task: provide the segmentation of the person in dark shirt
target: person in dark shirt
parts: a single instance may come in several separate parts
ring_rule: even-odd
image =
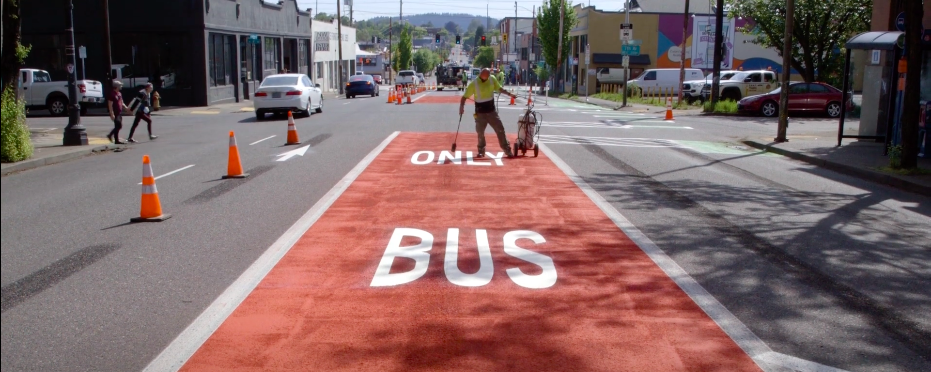
[[[153,91],[153,87],[152,83],[148,83],[143,90],[140,91],[137,97],[140,101],[140,106],[137,108],[134,121],[130,131],[129,137],[127,141],[133,143],[138,142],[133,139],[135,130],[141,120],[146,121],[149,138],[151,140],[158,138],[152,133],[152,120],[150,115],[151,107],[151,92]]]
[[[111,93],[108,98],[108,108],[110,117],[114,124],[114,128],[107,136],[112,143],[123,144],[119,137],[119,132],[122,127],[122,113],[124,109],[129,111],[129,108],[124,104],[120,90],[123,84],[119,81],[113,81]]]

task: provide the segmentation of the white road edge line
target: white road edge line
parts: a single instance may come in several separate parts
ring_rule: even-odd
[[[253,145],[257,144],[266,140],[276,137],[276,135],[274,135],[261,139],[249,144],[250,146]]]
[[[413,103],[422,98],[426,96],[431,94],[430,93],[429,91],[423,93],[417,97],[416,98],[412,98],[411,103]]]
[[[192,164],[187,166],[186,166],[169,172],[161,175],[154,178],[154,180],[157,180],[170,175],[174,174],[192,167],[196,165]],[[142,185],[141,181],[138,185]]]
[[[301,217],[280,237],[242,274],[153,360],[145,367],[144,372],[178,371],[188,360],[219,327],[303,235],[341,195],[368,166],[400,132],[395,131],[375,148],[310,209]]]
[[[541,142],[540,148],[612,221],[704,311],[736,344],[748,354],[761,369],[774,372],[786,367],[802,372],[847,372],[843,370],[775,352],[708,292],[693,278],[606,200],[553,151]]]

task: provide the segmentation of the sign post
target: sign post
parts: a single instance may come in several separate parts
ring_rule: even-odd
[[[87,51],[85,46],[80,46],[79,49],[79,58],[81,59],[82,75],[81,80],[86,79],[86,70],[85,66],[86,66]]]
[[[586,44],[586,52],[585,56],[586,68],[587,73],[584,77],[585,81],[585,91],[586,103],[589,99],[589,88],[588,83],[589,85],[590,77],[589,79],[591,68],[590,70],[591,57],[591,53],[590,44]]]
[[[622,65],[624,68],[624,83],[622,95],[623,98],[622,103],[622,107],[627,107],[627,90],[628,92],[627,82],[629,79],[629,56],[624,53],[624,49],[633,39],[633,26],[630,22],[629,15],[630,2],[628,1],[625,7],[625,23],[620,23],[620,38],[622,45],[622,49],[623,61]],[[638,55],[639,53],[639,45],[638,47]]]

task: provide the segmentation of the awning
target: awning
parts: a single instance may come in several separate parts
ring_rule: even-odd
[[[866,32],[855,36],[849,40],[845,45],[847,49],[872,50],[893,50],[899,37],[904,32],[896,31],[883,31],[881,32]]]
[[[592,63],[599,64],[612,64],[621,65],[623,60],[623,54],[599,53],[593,53],[592,58]],[[649,55],[645,54],[643,54],[636,56],[630,56],[629,61],[630,65],[650,65],[651,61]]]

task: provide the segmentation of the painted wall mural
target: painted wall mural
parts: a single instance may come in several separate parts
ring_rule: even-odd
[[[748,23],[746,20],[736,19],[725,20],[725,28],[729,28],[727,32],[729,50],[727,56],[732,66],[723,68],[748,70],[771,69],[781,73],[781,59],[775,49],[767,49],[753,43],[753,36],[737,31]],[[713,29],[714,17],[710,16],[695,16],[690,18],[684,53],[686,67],[690,68],[694,67],[709,70],[713,68],[713,41],[714,33],[698,32],[699,39],[696,45],[694,36],[697,30],[704,30],[709,24]],[[682,27],[683,23],[682,15],[658,15],[659,19],[657,54],[657,68],[679,68],[683,52],[680,47],[682,40],[683,32]]]

